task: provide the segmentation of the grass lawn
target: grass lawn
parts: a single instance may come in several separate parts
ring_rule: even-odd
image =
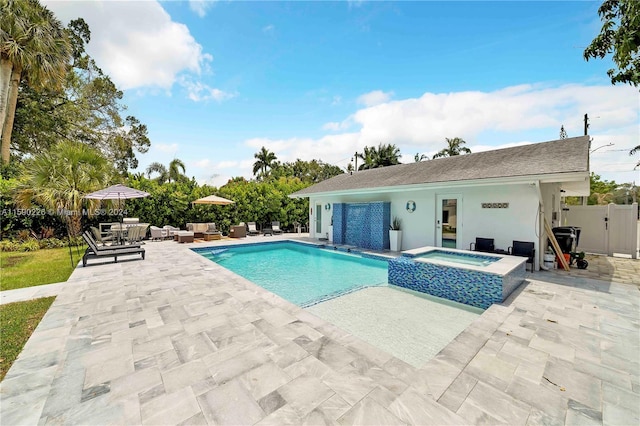
[[[32,252],[0,252],[0,265],[2,268],[2,278],[0,281],[0,291],[8,290],[66,281],[69,277],[75,267],[71,267],[69,252],[69,248],[57,248],[53,249],[43,249]],[[72,248],[73,252],[73,258],[75,265],[80,260],[85,249],[81,246],[79,255],[75,248]]]
[[[9,369],[21,351],[24,345],[29,338],[56,297],[49,297],[29,301],[0,305],[0,328],[2,331],[2,337],[0,340],[0,381],[4,378]]]

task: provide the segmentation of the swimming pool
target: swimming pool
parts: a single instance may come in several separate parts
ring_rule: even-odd
[[[269,243],[228,246],[193,250],[241,276],[299,306],[306,307],[360,288],[387,284],[388,264],[386,260],[363,256],[359,254],[324,249],[306,244],[291,242],[275,242]]]
[[[499,257],[475,254],[471,254],[440,250],[431,250],[424,254],[415,257],[418,258],[447,261],[467,265],[482,266],[487,266],[499,260]]]

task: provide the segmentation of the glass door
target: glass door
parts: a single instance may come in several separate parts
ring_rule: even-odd
[[[458,248],[458,228],[461,223],[461,219],[460,215],[461,211],[460,207],[461,199],[458,195],[438,195],[436,205],[437,205],[436,220],[436,246],[446,248]]]
[[[315,220],[316,224],[315,229],[315,237],[318,238],[322,237],[321,232],[322,234],[322,205],[318,204],[317,203],[315,207],[316,211]]]

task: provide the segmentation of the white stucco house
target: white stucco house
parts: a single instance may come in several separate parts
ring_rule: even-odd
[[[402,235],[401,251],[427,246],[468,249],[477,237],[495,239],[495,249],[506,250],[515,240],[534,242],[536,249],[536,270],[547,246],[543,216],[547,219],[551,227],[563,224],[561,198],[568,195],[588,196],[590,191],[589,170],[589,136],[583,136],[426,161],[355,172],[334,177],[294,193],[291,197],[308,197],[310,201],[309,222],[310,237],[325,238],[341,244],[362,245],[363,235],[368,242],[368,235],[385,249],[389,248],[388,232],[389,224],[396,216],[401,222]],[[340,235],[330,235],[335,221],[340,225]]]

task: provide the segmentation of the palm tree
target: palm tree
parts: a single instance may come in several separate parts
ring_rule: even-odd
[[[433,159],[441,157],[457,156],[458,155],[471,153],[471,149],[461,146],[467,142],[458,137],[450,139],[446,137],[446,141],[449,147],[443,149],[434,155]]]
[[[65,141],[59,143],[49,151],[38,155],[27,162],[22,178],[25,182],[19,189],[15,197],[16,204],[21,207],[30,207],[32,200],[48,209],[59,211],[64,211],[64,220],[68,223],[70,235],[75,236],[81,233],[82,204],[84,195],[107,186],[113,173],[113,168],[101,153],[85,144],[77,142]],[[95,206],[100,200],[95,200],[88,203]],[[89,208],[88,212],[92,212],[93,208]]]
[[[48,9],[40,4],[38,0],[3,0],[0,7],[0,130],[2,142],[1,153],[3,163],[8,163],[10,159],[10,145],[20,81],[24,80],[32,87],[37,88],[44,87],[56,89],[62,85],[71,55],[70,45],[63,26]]]
[[[630,156],[632,156],[636,154],[636,153],[640,153],[640,145],[638,145],[632,149],[629,153]],[[639,167],[640,167],[640,161],[635,165],[634,170]]]
[[[156,180],[159,184],[163,184],[165,182],[169,179],[167,168],[162,164],[158,162],[153,162],[146,168],[147,177],[151,179],[151,174],[158,173]]]
[[[429,159],[427,155],[425,154],[416,153],[414,156],[414,162],[421,162]]]
[[[168,170],[168,178],[170,183],[172,179],[175,182],[177,182],[184,179],[185,177],[184,173],[186,172],[186,168],[184,162],[178,159],[175,159],[170,162]],[[179,171],[182,170],[182,172]]]
[[[357,156],[363,160],[363,164],[357,168],[359,170],[363,170],[400,164],[399,157],[400,159],[400,151],[398,147],[393,144],[379,144],[378,148],[372,147],[365,147],[363,153],[358,153]]]
[[[277,159],[275,153],[271,152],[263,146],[260,151],[254,154],[255,161],[253,167],[253,172],[254,176],[259,177],[267,177],[267,169],[272,169]]]

